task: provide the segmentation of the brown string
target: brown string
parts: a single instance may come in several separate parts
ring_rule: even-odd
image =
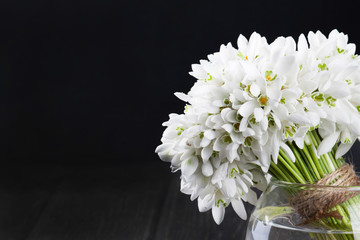
[[[290,198],[290,204],[301,217],[306,220],[298,225],[304,225],[317,220],[327,217],[333,217],[342,220],[342,217],[338,211],[328,211],[333,207],[346,201],[359,193],[350,190],[346,188],[340,188],[324,187],[320,185],[343,186],[360,186],[360,181],[354,170],[352,165],[346,164],[335,171],[321,179],[308,190],[301,191],[294,196]]]

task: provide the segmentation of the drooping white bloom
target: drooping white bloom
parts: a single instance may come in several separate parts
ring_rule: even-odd
[[[341,142],[335,157],[345,154],[360,135],[360,59],[355,55],[355,45],[347,43],[347,36],[335,30],[330,33],[328,38],[319,32],[308,34],[308,42],[303,34],[296,43],[292,37],[280,37],[270,44],[257,33],[253,33],[248,41],[243,35],[239,36],[236,49],[230,44],[220,46],[220,51],[208,56],[208,60],[201,60],[199,64],[193,64],[191,73],[197,80],[188,94],[180,93],[174,94],[187,103],[184,114],[171,114],[162,138],[162,143],[156,150],[162,160],[170,162],[174,171],[181,170],[181,191],[190,195],[192,200],[198,199],[199,211],[206,211],[211,209],[215,222],[219,224],[224,219],[225,207],[231,204],[238,215],[245,220],[246,214],[243,201],[256,203],[256,195],[252,187],[262,190],[266,187],[268,177],[267,173],[272,159],[276,163],[280,147],[295,162],[295,158],[285,141],[294,141],[301,149],[306,141],[306,132],[317,127],[323,139],[317,150],[319,155],[327,153],[337,142]]]

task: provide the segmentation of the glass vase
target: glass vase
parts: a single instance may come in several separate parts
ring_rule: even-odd
[[[347,240],[360,240],[360,186],[347,186],[311,185],[285,182],[277,180],[273,178],[266,189],[261,196],[249,219],[245,240],[275,240],[280,239],[303,240],[325,240],[329,239],[338,240],[342,239]],[[307,217],[297,211],[299,204],[302,208],[318,206],[319,211],[315,217]],[[324,206],[334,201],[334,199],[341,202],[326,211],[321,212]],[[336,213],[341,210],[341,214]]]

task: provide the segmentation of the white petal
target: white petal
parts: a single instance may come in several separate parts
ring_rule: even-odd
[[[200,130],[200,126],[198,125],[194,125],[196,126],[192,126],[185,130],[182,135],[187,138],[191,138],[199,134]]]
[[[335,82],[342,81],[345,79],[347,79],[348,76],[355,71],[358,70],[359,66],[357,65],[351,65],[349,66],[348,66],[339,73],[334,80]]]
[[[254,113],[255,118],[256,122],[259,122],[263,119],[264,115],[264,110],[261,108],[255,108]]]
[[[185,94],[181,92],[176,92],[173,94],[181,100],[185,102],[189,102],[191,99],[191,97],[186,94]]]
[[[341,143],[338,148],[336,152],[335,157],[337,159],[341,157],[347,153],[353,145],[356,142],[354,141],[351,143]]]
[[[240,178],[236,178],[236,181],[240,186],[244,193],[247,193],[249,190],[248,186],[244,183],[244,180]],[[247,180],[245,176],[247,175],[242,175],[243,178]]]
[[[198,166],[198,158],[194,156],[193,157],[189,159],[182,162],[181,167],[182,174],[186,175],[184,176],[189,176],[193,174],[196,170]]]
[[[217,169],[218,169],[220,165],[221,161],[220,157],[218,156],[216,157],[212,157],[211,160],[212,164],[216,170]]]
[[[203,162],[207,162],[210,157],[211,156],[213,152],[212,148],[208,146],[208,147],[203,148],[201,152],[201,155]]]
[[[329,121],[325,119],[322,119],[321,122],[321,126],[320,124],[321,130],[323,130],[328,133],[334,133],[336,130],[336,126],[334,122],[333,121]]]
[[[164,143],[162,144],[156,147],[158,148],[155,149],[155,153],[158,153],[166,151],[173,146],[171,145],[173,144],[168,144]]]
[[[275,67],[275,72],[278,74],[283,75],[287,77],[287,82],[288,84],[293,82],[294,81],[298,71],[299,71],[299,68],[296,62],[295,56],[282,56],[281,58],[280,56]]]
[[[246,130],[246,129],[248,125],[248,117],[244,117],[246,118],[242,118],[241,123],[240,121],[239,131],[241,131],[241,132]]]
[[[329,89],[326,90],[326,93],[337,99],[346,97],[350,95],[350,90],[347,83],[344,81],[342,82],[332,82],[329,88]]]
[[[309,119],[306,115],[297,113],[294,113],[289,115],[289,120],[293,122],[293,123],[302,124],[309,124],[311,123]]]
[[[249,117],[254,111],[255,106],[255,102],[253,101],[252,101],[244,103],[240,108],[239,111],[238,111],[241,116],[245,117]]]
[[[222,189],[221,189],[224,195],[230,198],[234,197],[234,196],[236,193],[236,184],[234,179],[232,178],[226,178],[225,180],[224,178]]]
[[[215,222],[219,225],[223,221],[225,212],[225,208],[224,207],[220,205],[219,207],[215,206],[212,207],[212,214]]]
[[[275,131],[272,137],[272,158],[275,163],[277,163],[279,151],[280,145],[280,133],[279,131]]]
[[[240,144],[233,143],[229,144],[226,148],[226,152],[229,163],[230,162],[231,163],[235,160],[233,159],[238,159],[239,161],[239,159],[237,151],[239,147],[239,145]]]
[[[305,34],[301,34],[299,37],[298,44],[298,50],[300,51],[304,51],[308,49],[308,44],[306,39],[304,35]]]
[[[270,157],[268,152],[265,149],[261,151],[260,156],[261,168],[264,172],[267,172],[270,165]]]
[[[248,40],[242,35],[241,35],[238,37],[237,44],[240,51],[247,48],[248,42]],[[246,53],[241,53],[244,54]]]
[[[244,200],[248,202],[253,205],[256,205],[257,201],[257,196],[255,192],[256,191],[254,191],[250,189],[248,193],[244,196]]]
[[[227,144],[223,142],[223,141],[220,137],[216,139],[213,147],[213,150],[218,151],[220,151],[224,149],[225,147],[226,149]]]
[[[246,220],[247,218],[247,214],[243,203],[242,200],[232,200],[231,203],[234,210],[241,219]]]
[[[215,195],[216,194],[209,194],[202,198],[198,197],[198,207],[200,212],[205,212],[209,210],[214,205]]]
[[[212,130],[206,130],[204,133],[204,137],[205,137],[211,140],[215,138],[216,138],[216,132]]]
[[[360,121],[355,122],[348,126],[349,130],[355,135],[359,136],[360,134],[360,124],[358,123]]]
[[[341,132],[337,131],[333,133],[328,135],[328,136],[324,138],[320,144],[319,143],[318,149],[317,151],[319,156],[329,152],[333,148],[337,141],[339,137],[340,133]]]
[[[312,126],[314,127],[317,126],[320,122],[320,118],[319,114],[318,114],[314,112],[307,112],[307,116],[308,116]]]
[[[300,89],[301,88],[304,93],[309,94],[313,92],[314,90],[318,88],[318,83],[317,81],[313,81],[308,79],[304,79],[306,80],[301,81],[299,85]]]
[[[281,141],[280,145],[281,147],[289,158],[290,158],[294,163],[296,159],[295,158],[294,154],[291,149],[290,149],[288,145],[287,145],[283,142]]]
[[[203,163],[202,167],[202,171],[203,175],[208,177],[212,175],[213,173],[213,169],[212,165],[210,161],[206,161],[208,162]]]
[[[249,61],[242,61],[241,63],[246,73],[250,78],[255,79],[261,77],[260,73],[258,69],[255,64],[254,64]]]
[[[251,84],[250,88],[250,92],[254,97],[258,97],[260,93],[260,89],[258,85],[256,83],[252,83],[254,84]]]
[[[188,73],[198,79],[205,79],[207,77],[207,73],[200,64],[192,64],[191,66],[193,71]]]
[[[298,138],[294,138],[294,140],[297,146],[301,149],[305,148],[304,147],[304,137],[300,137]]]
[[[345,128],[340,134],[340,141],[343,143],[348,142],[346,141],[354,142],[352,141],[353,139],[353,138],[348,128],[346,126]]]
[[[211,180],[212,183],[215,184],[221,181],[226,178],[228,167],[228,162],[225,162],[227,163],[223,163],[219,168],[217,168]]]
[[[204,148],[208,146],[210,144],[211,140],[208,140],[210,139],[203,137],[205,138],[202,138],[200,145],[200,146]]]
[[[231,124],[226,124],[222,125],[222,128],[229,133],[231,133],[233,130],[233,125]]]
[[[278,115],[272,114],[272,116],[276,125],[278,128],[279,129],[281,129],[281,122],[279,118],[276,116]]]
[[[165,153],[160,152],[162,153],[158,153],[160,159],[165,162],[171,162],[173,158],[173,156]]]

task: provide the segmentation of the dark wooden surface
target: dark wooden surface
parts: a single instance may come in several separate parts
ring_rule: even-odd
[[[214,223],[210,211],[205,213],[198,213],[197,201],[191,202],[188,196],[180,193],[179,188],[180,181],[179,174],[172,174],[167,163],[154,161],[140,165],[125,165],[105,166],[101,165],[83,166],[37,165],[22,165],[0,166],[0,240],[24,239],[28,240],[69,239],[79,240],[86,239],[99,239],[103,240],[122,239],[126,240],[175,239],[243,239],[246,227],[246,222],[238,218],[231,208],[227,209],[224,222],[219,226]]]

